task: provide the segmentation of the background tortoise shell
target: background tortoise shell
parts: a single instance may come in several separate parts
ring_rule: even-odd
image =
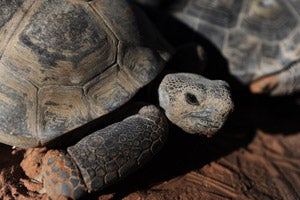
[[[231,73],[244,83],[249,83],[266,75],[272,74],[290,67],[300,61],[300,0],[182,0],[175,4],[171,11],[176,17],[206,37],[221,50],[223,54],[228,60]]]
[[[159,43],[156,31],[148,27],[148,23],[141,14],[125,1],[118,1],[104,0],[100,1],[42,0],[14,0],[10,1],[0,1],[0,122],[0,141],[7,144],[25,147],[34,146],[45,143],[59,136],[109,112],[124,104],[143,86],[153,79],[162,69],[164,62],[159,53],[164,53],[163,48]]]

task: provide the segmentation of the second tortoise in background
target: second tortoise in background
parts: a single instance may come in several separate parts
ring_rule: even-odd
[[[226,0],[179,0],[173,1],[161,0],[156,2],[155,6],[160,6],[177,19],[205,37],[217,47],[228,61],[230,73],[242,83],[248,85],[253,93],[266,93],[274,96],[291,94],[300,91],[300,0]],[[149,5],[154,6],[145,0],[138,0],[138,2]]]

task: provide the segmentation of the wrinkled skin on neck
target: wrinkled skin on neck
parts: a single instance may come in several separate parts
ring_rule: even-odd
[[[207,136],[211,136],[221,128],[233,109],[233,105],[228,84],[224,81],[216,80],[215,81],[207,79],[199,75],[187,73],[166,74],[159,87],[159,97],[160,105],[165,111],[166,116],[168,117],[170,121],[178,126],[186,132],[193,134],[203,134]]]

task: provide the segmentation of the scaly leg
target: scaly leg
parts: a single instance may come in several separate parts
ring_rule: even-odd
[[[123,178],[130,173],[135,171],[143,164],[151,159],[162,147],[167,137],[168,129],[168,124],[166,119],[160,110],[154,106],[145,106],[140,110],[138,114],[131,116],[120,122],[113,124],[86,137],[73,146],[69,147],[66,152],[55,150],[48,151],[43,160],[42,175],[44,186],[48,195],[53,199],[57,199],[61,196],[74,199],[77,199],[87,192],[96,191]]]

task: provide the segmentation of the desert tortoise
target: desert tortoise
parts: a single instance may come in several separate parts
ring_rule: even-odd
[[[19,147],[32,147],[44,145],[50,141],[74,130],[116,109],[131,99],[137,91],[156,77],[161,71],[169,55],[163,41],[141,12],[126,0],[96,0],[92,1],[76,0],[14,0],[10,1],[0,0],[0,142]],[[42,173],[44,184],[48,194],[55,199],[62,195],[76,199],[87,191],[97,190],[126,175],[151,158],[161,147],[166,137],[168,125],[163,113],[157,107],[149,105],[141,109],[139,113],[120,122],[107,127],[88,136],[72,147],[68,148],[68,152],[49,151],[45,156]],[[187,132],[211,135],[221,127],[232,108],[229,89],[224,81],[212,81],[195,74],[179,73],[167,75],[160,84],[159,95],[161,105],[169,119]]]
[[[153,6],[161,6],[180,21],[187,25],[204,36],[214,44],[223,54],[228,61],[229,65],[229,71],[242,83],[250,86],[251,91],[255,93],[267,93],[271,95],[284,95],[299,92],[300,88],[300,0],[231,0],[227,1],[223,0],[177,0],[173,1],[165,0],[156,1],[146,0],[135,0],[141,3]]]

